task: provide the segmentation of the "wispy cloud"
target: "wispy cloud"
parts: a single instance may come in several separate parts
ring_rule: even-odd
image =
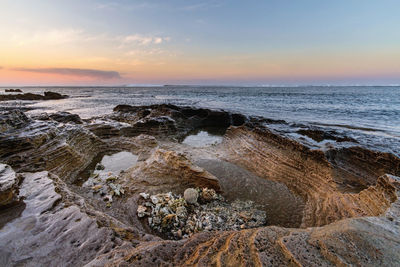
[[[97,3],[94,8],[98,10],[112,10],[119,9],[130,10],[148,8],[154,8],[159,6],[157,4],[145,2],[133,4],[124,4],[116,2],[105,2],[103,3]]]
[[[115,71],[109,71],[90,69],[67,68],[15,68],[12,70],[16,71],[29,72],[40,73],[55,74],[72,76],[83,77],[93,78],[108,79],[120,79],[121,77],[119,72]]]
[[[166,52],[166,51],[161,49],[155,48],[157,49],[139,49],[131,50],[126,53],[127,56],[134,56],[139,57],[146,56],[159,55],[167,53]]]
[[[198,10],[203,9],[214,8],[221,7],[223,4],[219,1],[203,1],[205,2],[200,2],[195,4],[183,6],[181,9],[183,10],[190,11]]]
[[[96,4],[95,9],[114,9],[120,7],[120,4],[116,2],[111,2],[107,3],[100,3]]]
[[[122,43],[125,44],[129,44],[134,43],[142,45],[157,44],[161,44],[161,43],[170,41],[170,37],[151,36],[147,36],[138,34],[132,34],[134,35],[130,35],[123,37],[122,38]]]

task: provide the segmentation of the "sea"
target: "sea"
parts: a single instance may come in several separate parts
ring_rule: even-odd
[[[15,107],[28,108],[27,114],[35,114],[45,112],[65,111],[77,114],[85,119],[110,113],[115,106],[120,104],[137,105],[145,105],[167,103],[182,106],[190,106],[215,109],[221,109],[251,116],[260,116],[274,120],[285,120],[287,124],[272,124],[268,126],[272,129],[298,139],[297,129],[307,127],[333,131],[353,137],[358,141],[358,145],[364,146],[376,150],[400,155],[400,86],[309,86],[287,87],[254,87],[212,86],[146,86],[144,87],[22,87],[23,92],[40,93],[47,91],[52,91],[71,96],[63,100],[35,101],[14,101],[0,102],[0,109]],[[0,93],[5,94],[3,88]]]

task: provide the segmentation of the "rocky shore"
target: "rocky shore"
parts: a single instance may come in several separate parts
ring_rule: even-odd
[[[369,150],[358,145],[356,140],[328,132],[312,129],[298,132],[319,142],[328,139],[332,141],[329,147],[320,150],[272,130],[267,126],[272,123],[285,123],[221,111],[169,105],[133,106],[122,105],[115,107],[113,114],[82,120],[78,115],[62,112],[29,116],[17,109],[0,111],[0,266],[226,266],[400,266],[400,159],[392,154]],[[217,133],[223,133],[218,142],[204,142],[204,146],[192,146],[187,138],[204,131],[199,140]],[[348,146],[334,145],[345,142]]]

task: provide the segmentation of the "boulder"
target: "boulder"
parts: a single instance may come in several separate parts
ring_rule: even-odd
[[[192,188],[189,188],[184,191],[184,198],[186,202],[190,204],[193,204],[197,203],[197,200],[199,196],[199,194],[196,189]]]
[[[7,206],[18,200],[18,186],[19,180],[17,175],[16,174],[9,165],[3,164],[0,163],[0,208],[4,206]]]

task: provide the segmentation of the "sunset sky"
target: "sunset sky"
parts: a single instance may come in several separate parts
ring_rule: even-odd
[[[23,85],[109,85],[142,84],[215,84],[238,85],[315,84],[400,84],[400,0],[337,0],[333,1],[307,0],[192,1],[188,0],[174,1],[161,0],[157,1],[45,0],[0,0],[0,86]]]

